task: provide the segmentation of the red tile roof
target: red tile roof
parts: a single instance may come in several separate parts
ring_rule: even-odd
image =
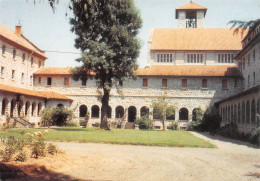
[[[34,53],[42,58],[46,59],[47,58],[42,50],[41,50],[37,47],[31,42],[23,35],[22,34],[20,35],[16,34],[15,32],[0,24],[0,38],[8,41],[16,46],[26,49],[27,51],[34,52]]]
[[[36,91],[39,93],[42,95],[43,95],[48,99],[52,99],[67,100],[73,100],[63,95],[53,91]]]
[[[193,76],[202,77],[206,76],[213,77],[241,77],[241,75],[237,67],[236,66],[224,65],[153,65],[149,68],[141,68],[135,71],[136,75],[141,76],[172,76],[181,77],[188,76],[186,77]]]
[[[151,50],[174,50],[178,51],[185,50],[212,50],[210,51],[217,50],[223,51],[228,50],[241,50],[242,48],[241,42],[242,38],[240,33],[236,34],[233,33],[233,29],[225,28],[177,28],[173,29],[154,29],[152,33],[151,41]],[[246,33],[243,34],[246,35]]]
[[[190,2],[175,9],[181,10],[194,9],[205,9],[203,10],[208,9],[191,1]]]
[[[71,73],[72,68],[68,68],[56,67],[46,67],[44,68],[43,68],[35,72],[34,75],[53,75],[51,76],[56,75],[62,75],[60,76],[72,75],[72,71]],[[94,73],[89,73],[92,75],[94,75]]]
[[[71,69],[71,68],[54,67],[46,67],[44,68],[43,68],[35,72],[34,75],[70,75],[72,74]]]
[[[12,93],[25,95],[30,96],[41,98],[54,99],[69,100],[73,100],[71,99],[66,97],[58,93],[51,91],[36,91],[28,89],[22,88],[17,87],[4,84],[0,84],[0,91],[8,92]]]

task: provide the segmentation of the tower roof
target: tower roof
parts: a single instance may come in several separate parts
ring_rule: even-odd
[[[191,1],[190,2],[177,8],[176,9],[176,19],[178,19],[178,11],[181,10],[203,10],[204,12],[204,16],[205,16],[207,9],[207,8],[197,4]]]

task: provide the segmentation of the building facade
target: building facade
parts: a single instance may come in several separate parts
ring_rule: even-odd
[[[232,30],[228,28],[204,28],[203,22],[208,9],[192,2],[190,2],[176,9],[176,18],[179,22],[179,28],[164,29],[156,28],[151,31],[149,42],[148,62],[146,67],[135,70],[138,79],[125,81],[121,85],[120,90],[124,95],[119,94],[116,88],[111,89],[111,96],[109,102],[109,110],[108,117],[110,121],[115,121],[120,118],[125,117],[126,121],[133,122],[138,117],[140,117],[148,112],[153,112],[151,105],[154,100],[163,97],[173,106],[175,112],[174,116],[167,118],[167,125],[173,121],[179,121],[184,128],[187,123],[192,121],[192,115],[195,109],[200,108],[204,110],[216,103],[238,94],[244,90],[244,76],[238,68],[235,59],[242,48],[241,35],[234,35]],[[30,95],[32,99],[38,99],[29,101],[32,110],[32,105],[41,103],[41,109],[47,106],[55,106],[61,104],[74,110],[76,122],[88,112],[90,113],[90,123],[100,122],[101,112],[101,103],[97,100],[98,94],[95,80],[88,80],[87,82],[72,80],[71,68],[43,67],[45,58],[44,53],[42,57],[34,57],[32,65],[30,53],[26,55],[28,63],[20,71],[26,71],[28,67],[31,71],[25,75],[29,83],[25,84],[20,84],[21,80],[18,80],[14,87],[21,88],[35,92],[39,97]],[[10,112],[14,106],[10,106],[10,101],[13,100],[12,96],[21,95],[0,88],[1,93],[0,102],[2,113],[1,119],[3,120],[5,114]],[[22,50],[20,59],[11,63],[8,72],[10,77],[12,74],[11,68],[13,64],[22,64],[23,58]],[[9,81],[0,78],[1,87],[8,85],[10,86]],[[9,59],[2,56],[1,63],[2,68]],[[162,127],[161,121],[155,119],[157,128]],[[32,84],[30,84],[30,76],[33,76]],[[24,100],[24,112],[26,112],[26,105]],[[4,67],[4,73],[8,68]],[[19,72],[21,78],[23,72]],[[256,80],[254,84],[260,84]],[[12,94],[9,98],[7,94]],[[259,75],[258,71],[255,76]]]

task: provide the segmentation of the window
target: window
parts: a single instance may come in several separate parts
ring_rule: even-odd
[[[238,79],[234,79],[234,87],[238,87]]]
[[[162,87],[167,87],[167,79],[162,79]]]
[[[201,54],[187,54],[187,62],[190,63],[203,63],[203,55]]]
[[[31,57],[31,67],[33,64],[33,57]]]
[[[22,58],[22,62],[26,61],[25,60],[25,54],[23,54]]]
[[[157,54],[157,62],[165,62],[166,63],[173,62],[173,55],[171,54]]]
[[[243,64],[243,71],[245,68],[245,58],[244,57],[242,62]]]
[[[1,67],[1,74],[0,74],[2,78],[4,75],[4,67]]]
[[[12,74],[11,77],[13,81],[15,77],[15,70],[12,70]]]
[[[248,89],[250,86],[250,75],[248,75]]]
[[[38,68],[42,67],[41,66],[41,61],[39,59],[38,64]]]
[[[148,85],[148,79],[143,79],[143,87],[147,87]]]
[[[182,79],[182,86],[183,88],[187,88],[187,79]]]
[[[5,54],[6,48],[4,44],[2,47],[2,54]]]
[[[234,63],[234,54],[218,54],[218,63]]]
[[[13,53],[13,60],[16,56],[16,50],[14,48]]]
[[[33,76],[30,76],[30,84],[34,83],[33,82]]]
[[[202,79],[202,88],[207,88],[208,87],[207,83],[207,79]]]
[[[41,77],[38,78],[38,82],[40,85],[41,81]]]
[[[222,81],[222,89],[227,89],[227,81],[228,80],[224,79]]]
[[[22,73],[21,76],[21,83],[24,83],[24,73]]]
[[[67,86],[69,85],[69,78],[64,78],[64,85]]]
[[[49,77],[47,79],[47,84],[49,87],[52,83],[52,79],[53,78]]]
[[[81,80],[81,86],[86,86],[87,81],[85,80]]]

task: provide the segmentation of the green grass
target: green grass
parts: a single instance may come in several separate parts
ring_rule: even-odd
[[[139,145],[160,146],[165,146],[174,147],[172,146],[181,147],[198,147],[215,148],[215,146],[210,143],[192,135],[191,133],[184,131],[174,131],[170,130],[166,131],[154,130],[129,130],[113,129],[110,131],[101,130],[97,128],[51,128],[46,136],[46,140],[51,141],[76,142],[87,142],[100,143],[123,144]],[[32,133],[40,131],[44,132],[45,129],[39,129],[25,129],[24,130],[18,129],[0,130],[0,137],[14,136],[18,138],[27,138],[30,136],[21,134],[21,133],[28,132]]]

